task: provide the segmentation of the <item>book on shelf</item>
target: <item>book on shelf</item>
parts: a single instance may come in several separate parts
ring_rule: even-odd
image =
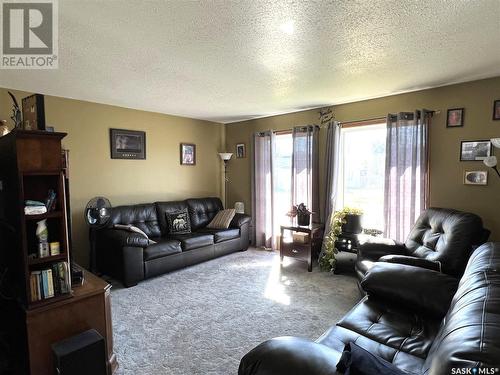
[[[59,262],[52,265],[51,268],[38,271],[32,271],[30,275],[31,301],[33,302],[45,299],[64,294],[70,293],[71,289],[70,284],[70,276],[68,262]]]

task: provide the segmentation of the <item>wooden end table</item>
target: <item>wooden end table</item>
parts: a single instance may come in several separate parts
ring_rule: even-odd
[[[283,261],[284,256],[290,257],[300,261],[305,261],[308,265],[308,271],[312,272],[312,262],[313,252],[317,251],[321,248],[323,232],[324,228],[323,224],[313,223],[308,226],[300,226],[295,222],[293,222],[288,225],[281,225],[280,250],[280,260]],[[293,232],[304,233],[308,235],[308,239],[305,243],[301,243],[293,241]],[[286,230],[291,231],[292,233],[292,241],[285,241],[285,237],[284,235]]]

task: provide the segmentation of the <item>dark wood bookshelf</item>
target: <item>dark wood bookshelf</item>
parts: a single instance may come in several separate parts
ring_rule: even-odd
[[[10,227],[15,229],[15,234],[8,245],[8,264],[10,272],[10,277],[9,281],[16,296],[24,307],[29,310],[72,297],[71,293],[58,294],[55,286],[56,278],[53,274],[54,296],[33,301],[30,278],[32,272],[50,269],[57,263],[66,262],[68,273],[70,273],[70,260],[69,254],[67,204],[65,180],[63,169],[61,140],[65,137],[65,133],[38,131],[25,131],[16,129],[7,135],[0,138],[0,179],[2,183],[1,199],[4,205],[2,218]],[[35,233],[37,222],[46,219],[49,234],[48,242],[59,242],[60,254],[52,256],[38,257],[38,240]],[[24,215],[25,200],[32,200],[45,202],[50,189],[56,193],[55,210],[39,215]],[[70,274],[68,274],[68,289],[71,291]]]

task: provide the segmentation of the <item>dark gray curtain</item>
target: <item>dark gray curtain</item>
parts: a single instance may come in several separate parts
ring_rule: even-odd
[[[338,184],[340,140],[340,123],[336,121],[333,121],[328,124],[327,131],[326,151],[325,158],[325,182],[326,186],[324,207],[323,214],[323,218],[325,225],[325,233],[329,233],[331,216],[335,210],[336,202],[338,194],[337,188]]]
[[[293,145],[292,168],[292,205],[303,203],[313,212],[312,219],[313,222],[320,222],[319,189],[319,126],[314,125],[293,127]]]
[[[418,110],[413,113],[409,112],[404,112],[397,114],[388,114],[387,121],[386,162],[384,207],[385,223],[385,236],[400,241],[404,241],[421,212],[427,208],[428,200],[428,129],[432,116],[432,112],[425,110]]]
[[[273,164],[274,142],[274,133],[270,131],[254,133],[253,144],[252,193],[252,211],[254,227],[254,242],[255,246],[276,249],[276,236],[274,232],[274,225],[273,221],[274,213],[273,205],[274,197]]]

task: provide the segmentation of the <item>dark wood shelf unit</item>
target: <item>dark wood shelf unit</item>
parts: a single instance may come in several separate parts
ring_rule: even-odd
[[[7,135],[0,138],[0,177],[2,189],[0,193],[4,208],[0,219],[16,230],[7,243],[8,254],[1,254],[7,257],[10,273],[10,283],[13,287],[13,291],[23,306],[29,310],[71,297],[71,293],[57,294],[53,297],[32,301],[30,276],[32,271],[38,270],[51,269],[54,264],[61,262],[67,262],[69,271],[70,267],[68,236],[68,222],[66,206],[66,193],[62,159],[61,141],[66,135],[65,133],[38,131],[30,131],[14,130]],[[33,258],[33,254],[38,254],[38,241],[35,234],[37,222],[46,219],[49,232],[48,242],[59,242],[60,248],[60,254],[41,258]],[[24,215],[25,200],[33,200],[45,202],[49,189],[55,190],[56,194],[55,210],[39,215]]]

